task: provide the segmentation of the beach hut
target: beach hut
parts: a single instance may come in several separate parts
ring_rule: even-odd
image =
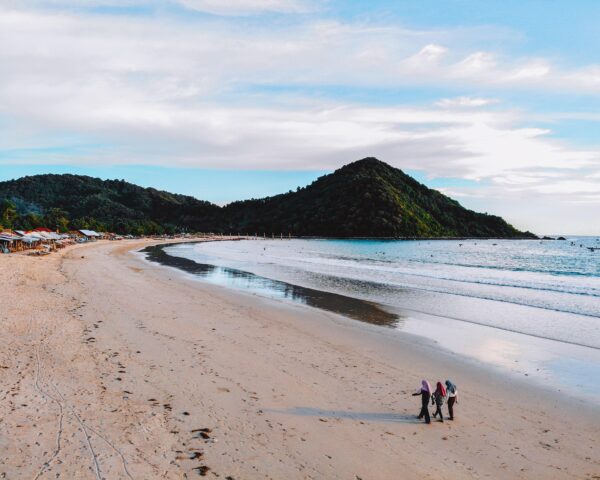
[[[26,232],[22,230],[16,230],[14,233],[19,236],[22,243],[22,249],[25,250],[35,248],[39,246],[42,242],[42,238],[36,233]]]
[[[8,253],[23,250],[23,243],[21,237],[9,231],[5,231],[0,233],[0,253]]]
[[[83,237],[86,241],[95,241],[100,238],[102,238],[100,234],[92,230],[80,229],[82,230],[78,230],[78,231]]]
[[[26,235],[20,238],[23,244],[23,249],[32,249],[37,247],[41,244],[41,240],[40,239],[36,237],[32,237],[28,235]]]
[[[10,247],[12,240],[8,235],[9,234],[0,233],[0,253],[10,253]]]

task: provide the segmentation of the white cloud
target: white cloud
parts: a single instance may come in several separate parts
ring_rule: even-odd
[[[431,64],[436,63],[443,58],[443,56],[447,53],[448,49],[440,45],[430,44],[425,46],[416,54],[408,59],[408,61],[416,65]]]
[[[490,73],[497,68],[497,62],[494,55],[488,52],[476,52],[471,54],[455,65],[453,69],[454,73],[457,77],[465,77],[485,75]]]
[[[570,72],[565,75],[565,79],[570,86],[578,85],[585,89],[591,89],[596,91],[600,91],[600,65],[592,65],[574,72]]]
[[[444,189],[443,193],[458,199],[463,205],[482,211],[488,211],[508,219],[516,227],[524,230],[528,229],[540,235],[547,234],[561,234],[598,235],[598,224],[589,220],[597,217],[598,206],[600,202],[600,194],[587,194],[581,193],[573,194],[572,190],[565,193],[549,192],[543,193],[529,186],[516,188],[500,187],[486,185],[481,187],[471,188],[460,188]],[[590,184],[588,188],[595,188],[596,192],[600,191],[600,183],[594,185]]]
[[[188,8],[199,11],[220,15],[249,15],[266,12],[289,13],[304,13],[312,10],[314,7],[305,1],[299,0],[174,0],[178,3]]]
[[[542,60],[528,62],[528,63],[519,67],[512,72],[508,75],[508,79],[513,80],[533,80],[542,78],[547,76],[551,71],[551,67],[546,61]]]
[[[67,132],[122,146],[124,153],[118,161],[164,163],[163,151],[170,150],[169,162],[176,164],[242,167],[248,164],[267,168],[334,167],[352,158],[375,154],[432,172],[463,175],[471,178],[502,177],[504,171],[518,166],[547,168],[567,164],[576,169],[591,161],[592,153],[576,151],[550,141],[545,130],[517,128],[519,117],[510,112],[485,112],[480,110],[498,100],[479,97],[445,98],[436,104],[445,110],[422,108],[365,108],[332,101],[322,106],[306,99],[243,96],[221,102],[214,99],[227,96],[248,84],[350,84],[366,86],[391,86],[417,73],[415,65],[407,67],[405,61],[418,62],[427,71],[444,71],[448,49],[432,42],[414,52],[422,32],[342,24],[338,22],[318,22],[278,31],[237,29],[221,24],[204,24],[204,29],[149,19],[123,19],[67,14],[53,14],[4,10],[0,16],[0,61],[5,70],[0,80],[0,106],[14,121],[43,132]],[[479,52],[458,63],[478,75],[496,63]],[[456,64],[449,62],[449,76],[454,75]],[[391,49],[389,39],[396,38],[396,46]],[[361,68],[367,64],[378,68]]]
[[[56,8],[73,8],[77,9],[79,8],[86,9],[100,7],[132,7],[159,4],[163,1],[172,1],[170,0],[13,0],[0,0],[0,8],[4,7],[23,8],[32,8],[30,7],[51,9]]]
[[[143,6],[157,7],[169,5],[176,5],[188,9],[223,16],[245,16],[266,13],[305,13],[317,11],[316,0],[19,0],[19,2],[0,1],[0,5],[4,3],[10,5],[42,7],[50,7],[88,9],[96,7],[120,7]]]
[[[499,99],[487,98],[472,97],[460,96],[462,97],[448,98],[442,99],[434,104],[443,108],[474,108],[486,106],[499,103]]]

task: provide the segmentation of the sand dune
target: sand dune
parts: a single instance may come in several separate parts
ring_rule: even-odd
[[[145,243],[102,243],[78,246],[48,257],[3,256],[0,261],[3,284],[0,305],[0,478],[130,479],[207,477],[214,478],[358,479],[443,478],[541,479],[600,478],[598,407],[556,395],[442,351],[433,344],[408,335],[396,334],[320,311],[207,286],[177,272],[152,265],[128,251]],[[416,420],[419,399],[411,396],[423,376],[432,380],[452,378],[462,389],[456,421],[426,425]]]

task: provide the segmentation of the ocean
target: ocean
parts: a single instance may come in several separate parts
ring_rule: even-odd
[[[164,254],[203,267],[194,272],[205,281],[262,295],[287,299],[334,311],[356,319],[378,324],[385,328],[427,337],[444,347],[470,357],[543,381],[563,382],[566,387],[576,387],[587,393],[600,395],[598,368],[600,364],[600,239],[593,237],[569,237],[565,240],[428,240],[414,241],[368,240],[264,239],[171,245],[164,249]]]

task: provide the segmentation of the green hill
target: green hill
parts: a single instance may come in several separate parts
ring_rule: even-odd
[[[126,233],[143,234],[173,232],[185,230],[202,231],[210,231],[218,223],[221,209],[216,205],[187,196],[174,194],[150,188],[144,188],[119,180],[101,180],[90,176],[66,175],[38,175],[0,183],[0,225],[7,227],[20,227],[26,229],[42,226],[64,230],[68,228],[88,228]],[[2,219],[3,203],[5,212],[12,205],[17,213],[17,219],[11,222]]]
[[[373,158],[366,158],[343,167],[296,191],[262,199],[235,202],[223,207],[190,197],[137,186],[120,180],[102,180],[85,176],[69,175],[38,175],[0,183],[0,226],[27,229],[43,226],[64,230],[74,228],[88,228],[126,233],[143,234],[186,231],[249,233],[303,236],[346,237],[535,237],[527,232],[520,232],[499,217],[474,212],[464,208],[457,202],[435,190],[429,189],[401,171]]]
[[[235,202],[225,207],[227,222],[231,231],[270,232],[304,236],[369,237],[536,237],[528,232],[520,232],[499,217],[475,212],[464,208],[457,202],[435,190],[429,189],[401,171],[373,158],[366,158],[344,166],[331,174],[323,176],[308,186],[292,192],[263,199]]]

